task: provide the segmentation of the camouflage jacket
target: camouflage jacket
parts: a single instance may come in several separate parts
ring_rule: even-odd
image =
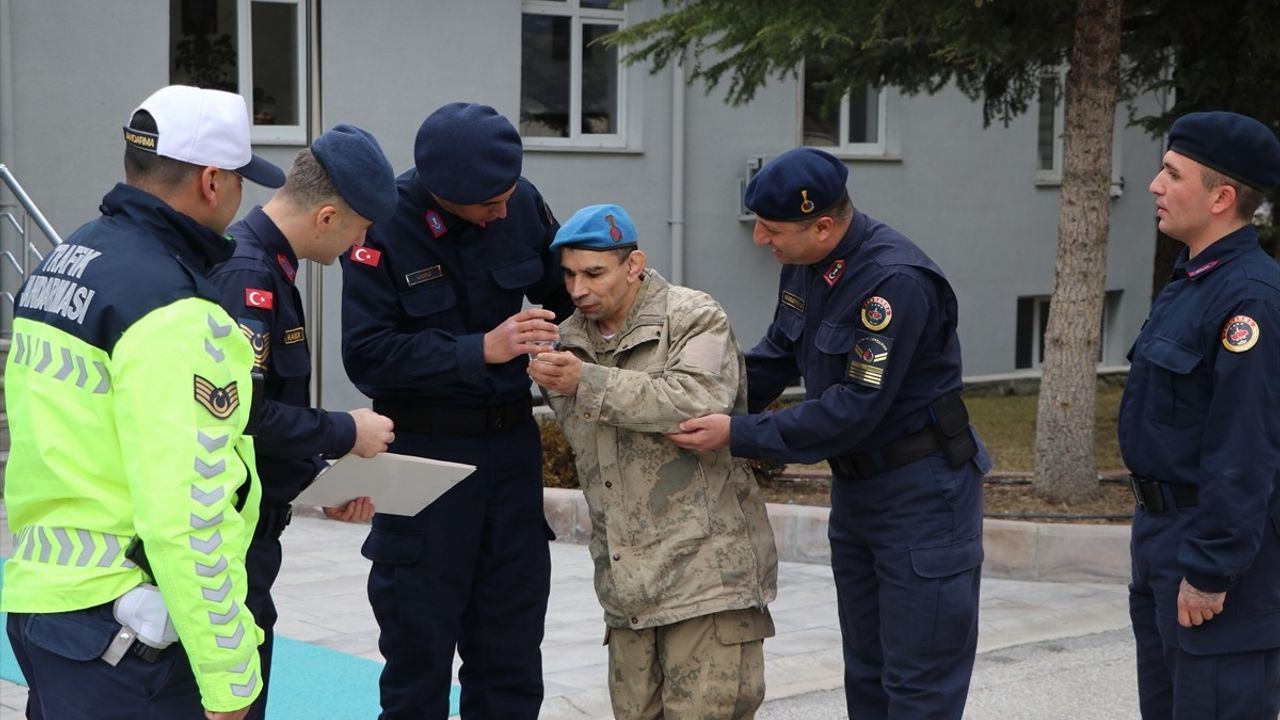
[[[700,455],[681,450],[662,434],[675,431],[680,420],[710,413],[744,413],[747,401],[745,363],[724,311],[708,294],[671,284],[650,268],[621,331],[607,342],[580,312],[561,324],[561,345],[584,361],[580,384],[574,397],[551,393],[550,401],[573,449],[592,522],[590,549],[595,565],[595,587],[609,626],[637,629],[663,625],[724,610],[764,606],[776,596],[777,557],[774,538],[753,473],[744,461],[731,457],[728,449]]]

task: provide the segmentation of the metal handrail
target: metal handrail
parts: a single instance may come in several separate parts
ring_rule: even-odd
[[[51,242],[54,246],[62,244],[62,239],[21,186],[6,165],[0,163],[0,180],[3,180],[37,226]]]
[[[13,194],[25,212],[21,222],[9,208],[14,207],[7,203],[0,206],[0,223],[7,221],[13,228],[21,244],[22,260],[17,259],[13,251],[6,249],[0,251],[0,268],[6,263],[12,267],[19,279],[19,283],[24,281],[33,266],[44,260],[44,255],[34,243],[29,229],[30,223],[34,222],[36,226],[55,247],[62,244],[63,240],[25,191],[6,165],[0,163],[0,178]],[[16,308],[15,293],[0,290],[0,300],[8,301],[10,308]],[[35,263],[30,262],[34,255]]]

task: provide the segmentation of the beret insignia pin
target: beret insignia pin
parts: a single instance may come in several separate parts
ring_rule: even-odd
[[[806,188],[805,190],[801,190],[802,200],[800,207],[801,212],[808,214],[815,210],[815,205],[808,197]]]

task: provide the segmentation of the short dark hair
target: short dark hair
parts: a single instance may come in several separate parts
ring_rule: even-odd
[[[126,142],[124,161],[126,182],[132,184],[140,182],[162,186],[171,186],[178,185],[186,181],[201,170],[201,166],[158,155],[154,152],[145,150]],[[144,110],[140,110],[132,116],[129,125],[131,129],[147,133],[157,133],[157,125],[152,115]]]
[[[297,153],[288,172],[284,186],[280,191],[281,195],[289,199],[291,203],[299,207],[308,208],[323,204],[336,204],[345,207],[346,204],[328,172],[316,157],[310,148],[305,148]]]
[[[1202,183],[1206,190],[1225,185],[1232,187],[1236,194],[1236,212],[1238,218],[1247,222],[1252,221],[1253,216],[1261,205],[1265,198],[1264,194],[1260,191],[1222,173],[1207,167],[1202,167]]]
[[[816,214],[816,217],[809,218],[798,222],[801,230],[805,230],[812,226],[817,220],[824,216],[830,217],[837,222],[843,222],[849,220],[854,214],[854,208],[847,190],[846,189],[835,203],[825,210]]]

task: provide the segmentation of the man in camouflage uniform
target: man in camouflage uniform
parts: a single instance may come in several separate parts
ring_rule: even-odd
[[[565,283],[578,310],[561,325],[561,352],[541,352],[530,365],[529,373],[544,389],[574,451],[593,526],[590,550],[596,567],[595,588],[605,614],[609,652],[609,684],[615,716],[622,719],[751,718],[764,698],[763,639],[775,632],[766,604],[776,596],[777,558],[773,534],[751,469],[724,450],[698,454],[679,449],[665,437],[682,419],[712,412],[739,413],[746,411],[746,377],[742,355],[722,308],[707,294],[671,284],[645,264],[631,219],[617,204],[584,207],[560,229],[551,248],[561,248]]]

